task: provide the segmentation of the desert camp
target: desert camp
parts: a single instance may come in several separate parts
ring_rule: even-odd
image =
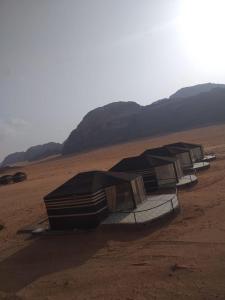
[[[39,186],[40,193],[36,197],[37,204],[45,203],[39,212],[40,220],[35,212],[33,217],[33,225],[30,224],[30,218],[24,218],[24,226],[18,224],[16,230],[24,232],[18,236],[22,240],[28,233],[37,238],[42,237],[51,244],[53,238],[57,240],[58,236],[66,237],[71,230],[75,234],[74,238],[79,245],[78,235],[85,237],[87,232],[89,237],[99,235],[103,228],[115,231],[115,236],[120,236],[124,230],[128,230],[128,224],[132,229],[128,235],[134,235],[137,230],[139,236],[146,232],[146,228],[157,232],[156,226],[160,226],[160,232],[171,230],[170,222],[175,225],[178,221],[177,229],[182,235],[183,230],[179,223],[187,207],[196,205],[197,198],[201,190],[195,190],[195,186],[183,190],[177,194],[166,188],[153,190],[146,194],[141,173],[130,170],[122,171],[87,171],[81,172],[69,179],[65,180],[68,175],[65,171],[82,166],[85,160],[87,168],[91,166],[99,169],[106,168],[111,169],[119,163],[122,157],[134,157],[129,143],[127,148],[116,146],[111,149],[118,149],[117,157],[112,159],[107,154],[109,150],[104,150],[105,159],[102,163],[102,151],[93,152],[90,156],[85,154],[62,160],[50,160],[43,163],[33,164],[24,168],[30,174],[22,186],[17,185],[23,189],[31,187],[30,195],[35,192],[34,185]],[[159,158],[162,153],[155,151],[154,142],[152,148],[149,147],[149,141],[144,141],[135,152],[142,157],[150,156],[149,161],[153,163],[155,168],[166,167],[166,171],[162,168],[157,180],[169,178],[167,174],[173,174],[173,186],[183,173],[183,169],[179,166],[180,160],[175,156]],[[215,172],[214,165],[220,163],[216,161],[212,163],[212,170],[206,171],[198,175],[200,187],[205,177],[209,179]],[[9,225],[3,216],[5,226],[1,233],[3,235],[8,232]],[[50,175],[40,180],[40,176],[46,163],[45,173]],[[146,167],[146,157],[143,162],[135,166]],[[52,187],[48,186],[48,180],[54,179]],[[26,206],[33,206],[32,202],[26,202]],[[51,177],[52,172],[61,177]],[[17,186],[12,184],[7,187],[11,189]],[[6,286],[3,279],[0,287]],[[47,217],[47,221],[42,223],[42,219]],[[45,187],[45,194],[40,190]],[[106,237],[110,237],[110,233],[106,233]],[[173,170],[172,173],[168,173],[167,170]],[[142,156],[143,152],[150,153]],[[13,275],[12,280],[17,281]],[[99,212],[103,207],[103,213]],[[93,155],[94,161],[90,160]],[[161,174],[167,176],[162,178]],[[142,226],[135,229],[137,225]],[[29,276],[24,279],[28,281]],[[40,231],[40,227],[45,230]],[[62,254],[65,250],[60,250]],[[63,177],[59,174],[64,173]]]
[[[49,223],[49,230],[69,230],[91,228],[99,225],[114,224],[145,224],[174,212],[174,209],[180,207],[177,192],[177,188],[184,187],[189,187],[198,182],[197,178],[194,174],[183,175],[187,169],[182,169],[182,163],[184,160],[184,154],[188,154],[191,162],[195,161],[198,162],[203,156],[203,146],[184,143],[174,143],[161,147],[148,149],[138,156],[124,158],[111,167],[109,171],[91,171],[79,173],[44,197]]]
[[[142,0],[138,1],[92,0],[80,1],[62,0],[0,0],[0,7],[0,300],[225,300],[225,58],[225,0]]]

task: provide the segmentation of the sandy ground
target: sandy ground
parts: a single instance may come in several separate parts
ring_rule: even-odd
[[[122,145],[110,147],[79,155],[55,158],[34,164],[27,165],[22,168],[28,175],[28,180],[21,183],[0,187],[0,224],[4,224],[5,228],[0,231],[0,299],[75,299],[195,299],[225,299],[225,125],[221,125],[178,133],[152,139],[146,139]],[[64,236],[51,236],[32,239],[24,235],[16,234],[17,230],[45,216],[45,209],[42,199],[44,195],[80,171],[92,169],[107,169],[124,156],[139,154],[147,148],[152,147],[179,140],[202,143],[208,151],[214,151],[218,157],[217,161],[211,163],[211,168],[199,174],[199,182],[196,186],[178,193],[183,211],[174,220],[157,228],[146,228],[135,230],[117,230],[80,232]]]

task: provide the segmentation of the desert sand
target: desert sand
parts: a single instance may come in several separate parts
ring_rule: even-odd
[[[57,299],[127,299],[225,299],[225,125],[214,126],[186,131],[155,138],[141,140],[96,150],[88,153],[63,157],[56,157],[44,161],[26,165],[19,169],[27,173],[28,177],[27,181],[0,187],[0,224],[4,224],[4,229],[0,231],[0,299]],[[138,154],[148,148],[157,146],[176,141],[182,141],[202,143],[207,151],[216,153],[218,158],[211,163],[211,168],[198,174],[199,182],[196,186],[178,192],[182,211],[175,219],[157,228],[146,227],[141,229],[111,230],[104,231],[100,229],[89,231],[81,231],[71,234],[39,237],[17,234],[18,230],[46,216],[43,196],[80,171],[99,169],[106,170],[123,157]]]

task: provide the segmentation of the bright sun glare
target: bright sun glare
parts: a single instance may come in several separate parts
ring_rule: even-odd
[[[191,56],[191,58],[195,60],[199,63],[201,62],[211,67],[220,64],[220,67],[224,66],[225,44],[225,0],[182,0],[181,11],[179,21],[179,29],[182,35],[182,39],[184,39],[184,43],[186,50]]]

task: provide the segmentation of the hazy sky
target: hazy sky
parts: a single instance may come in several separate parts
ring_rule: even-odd
[[[89,110],[114,101],[125,100],[132,100],[144,105],[161,98],[167,97],[181,87],[206,82],[225,83],[225,20],[224,16],[225,0],[0,0],[0,160],[8,153],[27,149],[30,146],[51,141],[63,142]]]

